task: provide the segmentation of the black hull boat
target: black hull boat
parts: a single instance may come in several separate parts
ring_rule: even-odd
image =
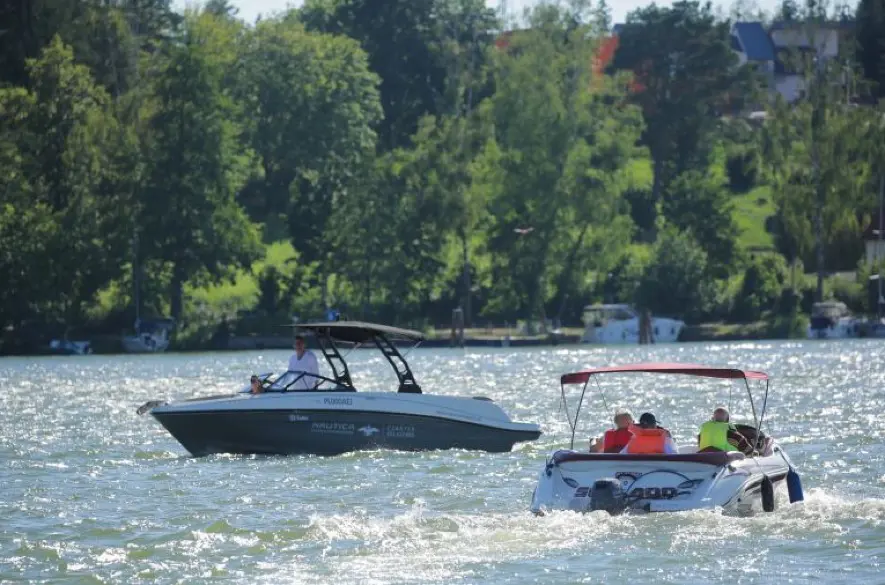
[[[503,428],[437,417],[384,412],[286,409],[248,410],[221,410],[186,413],[170,411],[153,413],[158,421],[193,455],[199,456],[217,453],[252,454],[306,454],[335,455],[358,450],[384,448],[409,451],[443,449],[460,449],[507,452],[518,442],[538,439],[539,431],[528,428]]]
[[[332,322],[299,326],[315,333],[334,377],[315,376],[301,372],[287,372],[277,377],[263,376],[263,392],[256,394],[245,391],[236,394],[194,399],[171,403],[152,401],[139,408],[139,414],[150,412],[192,455],[199,456],[220,453],[245,454],[303,454],[334,455],[358,450],[384,448],[406,451],[456,449],[507,452],[517,443],[536,440],[542,434],[537,424],[513,422],[502,409],[489,399],[424,394],[402,356],[389,338],[394,337],[421,340],[421,333],[356,322]],[[357,343],[373,341],[392,365],[400,381],[398,392],[357,392],[350,381],[350,374],[333,341]]]

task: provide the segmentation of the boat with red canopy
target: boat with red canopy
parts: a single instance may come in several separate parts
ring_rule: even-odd
[[[562,400],[571,431],[570,448],[557,450],[547,457],[532,498],[531,510],[538,515],[553,510],[593,511],[604,510],[610,513],[679,511],[710,508],[739,513],[750,513],[759,509],[769,512],[775,509],[775,488],[787,484],[790,503],[803,500],[801,482],[790,459],[777,441],[762,431],[769,395],[769,378],[765,372],[681,363],[640,363],[628,365],[603,367],[565,374],[560,378]],[[675,453],[600,453],[575,450],[575,435],[585,394],[591,381],[596,381],[604,403],[605,397],[597,377],[616,374],[649,374],[657,376],[685,376],[742,381],[749,399],[754,424],[735,424],[731,428],[746,439],[743,452],[736,447],[729,450],[705,449],[699,453],[695,438],[687,445],[680,446]],[[581,387],[574,414],[569,411],[566,388]],[[753,385],[757,386],[757,393],[762,396],[754,396]]]

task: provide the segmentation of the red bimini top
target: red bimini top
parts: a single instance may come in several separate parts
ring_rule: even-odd
[[[768,380],[768,375],[763,372],[730,368],[712,367],[694,364],[672,363],[641,363],[629,365],[604,367],[566,374],[561,377],[561,384],[582,384],[587,382],[591,376],[606,373],[619,373],[638,372],[662,374],[678,374],[702,377],[728,379]]]

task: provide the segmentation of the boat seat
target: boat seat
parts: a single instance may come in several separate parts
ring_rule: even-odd
[[[735,461],[743,460],[746,456],[739,452],[720,452],[665,454],[628,454],[584,453],[568,450],[558,450],[553,455],[553,463],[557,465],[572,462],[603,461],[607,462],[616,461],[652,461],[664,463],[671,462],[677,462],[698,463],[716,466],[722,466]]]

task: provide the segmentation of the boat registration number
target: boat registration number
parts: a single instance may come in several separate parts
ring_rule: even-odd
[[[640,499],[670,499],[676,497],[678,494],[678,489],[674,487],[641,487],[633,489],[629,492],[628,497]]]

